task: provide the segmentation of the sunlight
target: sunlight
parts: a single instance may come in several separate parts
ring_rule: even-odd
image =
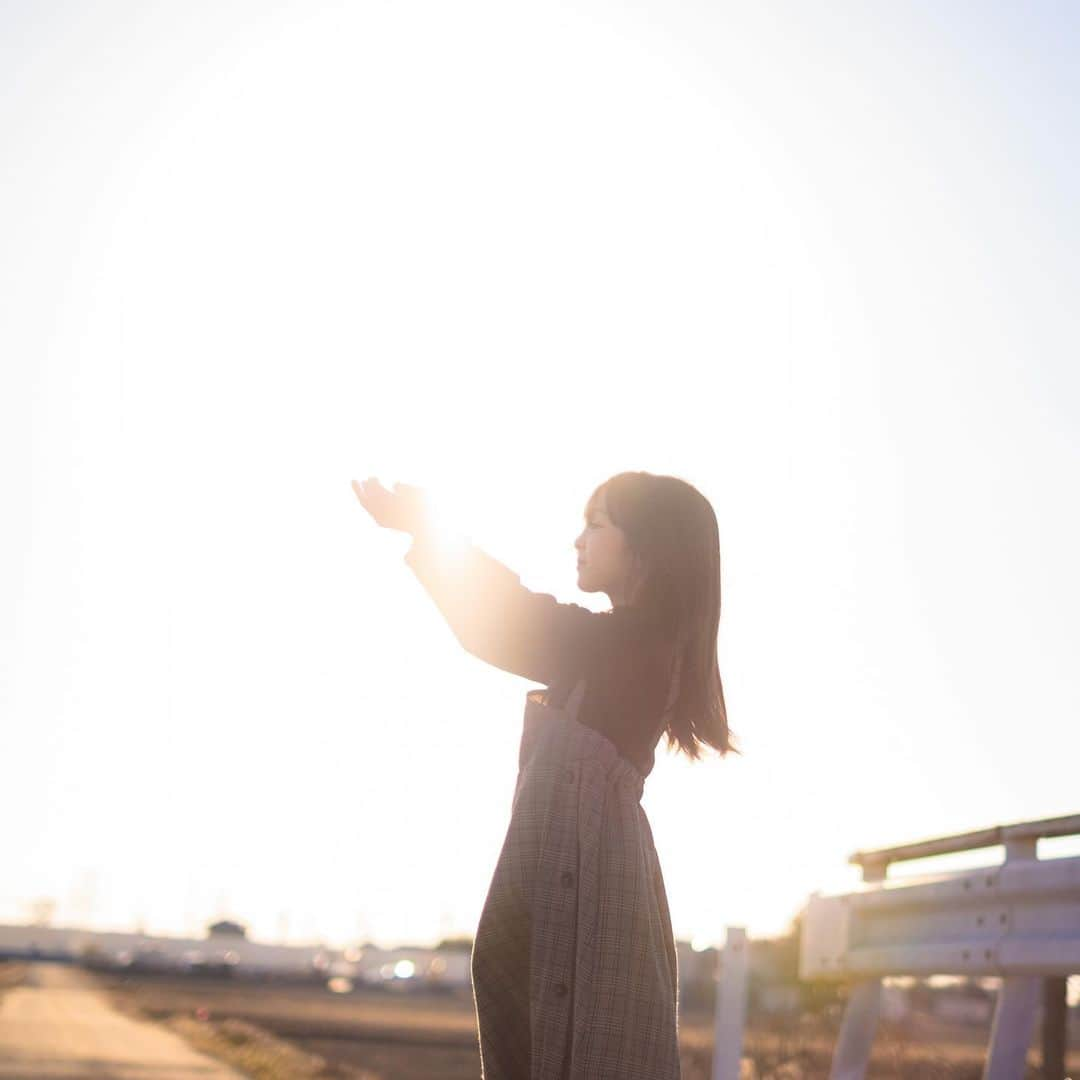
[[[1072,331],[1037,303],[1067,294],[1022,271],[1038,243],[1051,275],[1071,203],[1029,198],[1048,176],[1025,127],[987,139],[1009,81],[983,81],[913,12],[874,77],[874,16],[775,15],[704,5],[508,5],[480,0],[464,5],[144,5],[137,20],[93,4],[74,20],[0,16],[24,59],[9,66],[0,126],[14,162],[0,264],[12,291],[0,340],[15,381],[0,400],[19,502],[2,542],[11,677],[3,703],[22,756],[6,798],[46,810],[14,839],[12,915],[46,894],[83,920],[124,924],[144,901],[157,924],[174,930],[214,908],[220,878],[259,934],[274,934],[280,909],[311,913],[309,929],[351,941],[358,906],[372,941],[436,935],[442,901],[472,930],[514,775],[523,682],[461,656],[398,557],[412,538],[374,525],[347,489],[348,472],[421,486],[429,499],[431,538],[451,567],[474,541],[539,590],[601,611],[605,596],[581,592],[572,545],[590,487],[622,468],[682,474],[715,499],[724,565],[721,668],[743,759],[695,764],[659,751],[644,797],[665,863],[676,930],[702,949],[733,925],[780,933],[811,890],[849,888],[854,848],[1070,809],[1076,639],[1062,587],[1075,589],[1071,422],[1068,366],[1054,372],[1047,343]],[[230,835],[214,831],[254,750],[244,792],[267,809],[247,839],[257,857],[236,862]],[[339,857],[341,821],[387,877],[386,892],[355,899],[367,868]],[[275,837],[306,837],[296,848],[335,880],[283,864]],[[719,851],[686,823],[740,818]],[[213,836],[198,874],[174,855],[195,835]],[[975,619],[1002,564],[1002,620]],[[400,805],[403,767],[417,796],[389,829],[379,807]],[[122,844],[113,825],[133,805],[153,805]],[[147,718],[167,742],[153,770],[145,768]],[[103,875],[99,889],[63,891],[81,865]],[[1040,734],[1004,755],[1018,714]],[[454,724],[422,694],[449,683]],[[909,72],[937,48],[943,63],[915,85]],[[1080,851],[1067,837],[1039,844],[1046,858]],[[299,785],[295,801],[275,797],[284,776]],[[374,762],[357,797],[355,761]],[[987,852],[956,856],[955,866],[993,861]],[[415,855],[444,860],[437,880]],[[66,792],[88,809],[70,820]],[[435,809],[452,789],[455,815]]]
[[[446,557],[452,559],[462,559],[473,538],[466,531],[466,523],[459,508],[451,503],[448,497],[441,492],[428,490],[424,492],[428,512],[427,518],[433,538]]]

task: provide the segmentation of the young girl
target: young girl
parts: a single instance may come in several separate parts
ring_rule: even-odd
[[[510,822],[475,935],[470,967],[484,1080],[672,1080],[679,1077],[677,958],[664,881],[641,796],[661,734],[695,760],[703,743],[724,754],[738,751],[730,739],[716,651],[720,610],[720,564],[716,516],[707,499],[693,486],[673,476],[624,471],[598,486],[586,504],[584,529],[576,540],[579,588],[607,594],[613,607],[602,614],[525,588],[518,575],[471,543],[450,551],[437,543],[421,489],[398,483],[392,493],[373,478],[352,487],[377,524],[413,534],[406,560],[466,651],[499,668],[546,686],[528,691]]]

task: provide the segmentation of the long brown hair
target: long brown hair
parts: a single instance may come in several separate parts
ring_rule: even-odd
[[[630,605],[645,615],[651,628],[672,649],[672,666],[678,675],[678,691],[665,727],[669,748],[675,746],[693,760],[699,759],[702,745],[712,746],[721,757],[730,752],[741,753],[730,732],[717,652],[721,597],[719,534],[716,516],[710,503],[694,485],[674,476],[635,471],[616,474],[598,486],[590,496],[587,509],[591,511],[602,493],[610,521],[622,531],[637,562]]]

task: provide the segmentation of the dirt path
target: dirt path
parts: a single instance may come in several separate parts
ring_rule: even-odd
[[[61,964],[32,964],[24,982],[6,992],[0,1004],[0,1078],[7,1080],[35,1080],[42,1077],[69,1080],[242,1080],[242,1075],[189,1048],[179,1036],[149,1022],[140,1022],[116,1013],[88,974]]]

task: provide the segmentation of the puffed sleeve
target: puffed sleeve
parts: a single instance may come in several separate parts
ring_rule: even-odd
[[[471,654],[500,669],[549,686],[559,679],[583,669],[603,646],[610,633],[610,613],[597,613],[576,604],[559,603],[553,595],[528,590],[515,572],[469,541],[441,544],[437,538],[421,531],[416,533],[404,559],[441,612],[460,644]]]

